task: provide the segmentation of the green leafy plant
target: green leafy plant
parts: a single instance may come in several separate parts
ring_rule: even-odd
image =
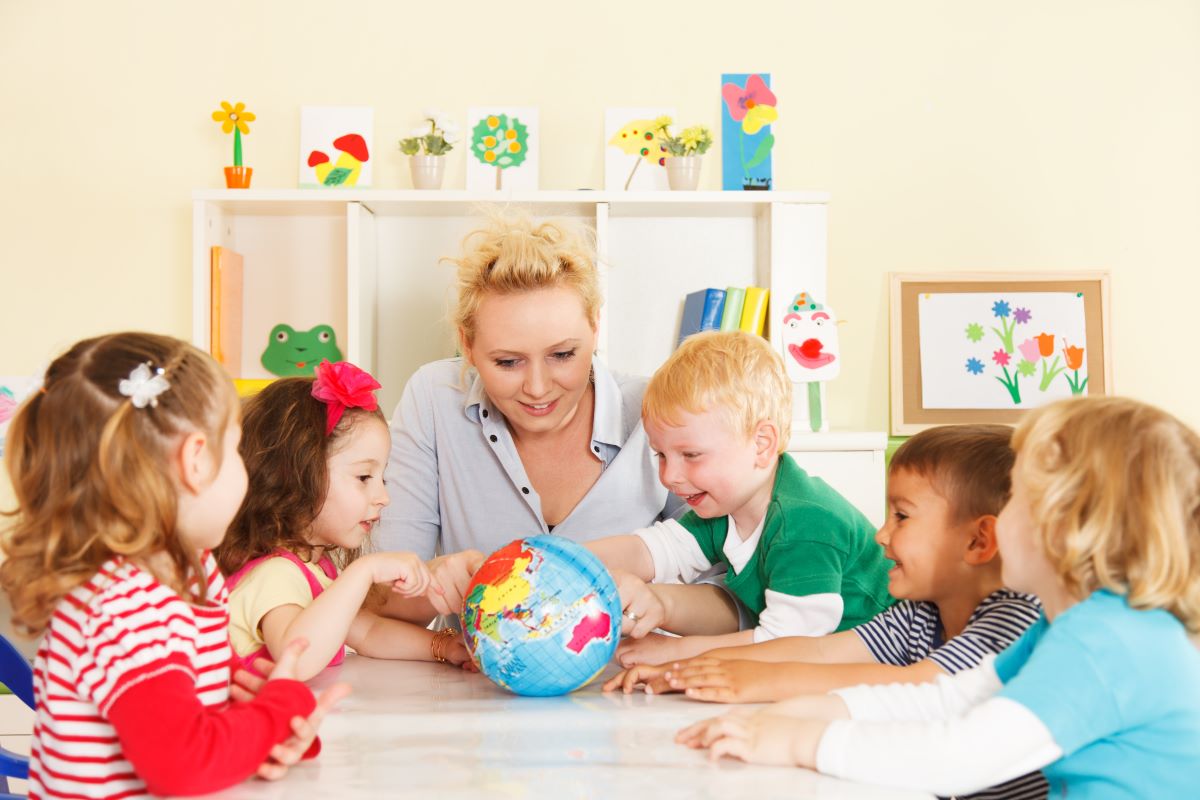
[[[677,135],[671,134],[670,127],[674,122],[670,116],[663,116],[655,119],[654,126],[658,140],[671,156],[678,157],[696,155],[702,155],[712,146],[713,140],[711,132],[706,126],[700,125],[692,126],[684,129]]]
[[[399,139],[399,148],[403,154],[410,156],[420,154],[436,156],[447,154],[460,139],[458,126],[453,122],[448,120],[439,112],[426,109],[423,124],[410,131],[410,137]]]

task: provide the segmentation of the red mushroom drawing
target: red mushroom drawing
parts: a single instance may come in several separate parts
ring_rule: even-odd
[[[361,172],[362,164],[369,160],[368,148],[364,137],[356,133],[348,133],[334,140],[333,147],[339,154],[336,162],[332,162],[329,155],[319,150],[310,151],[307,161],[308,166],[314,168],[318,184],[325,186],[355,186]]]

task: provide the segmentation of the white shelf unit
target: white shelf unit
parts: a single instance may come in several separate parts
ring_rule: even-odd
[[[759,285],[770,289],[772,301],[803,290],[826,297],[827,193],[819,192],[652,192],[548,191],[500,193],[349,189],[345,190],[205,190],[194,192],[193,281],[193,342],[209,348],[210,248],[220,244],[244,255],[242,378],[270,378],[258,362],[271,328],[282,321],[301,331],[325,322],[335,327],[344,357],[371,370],[382,383],[381,404],[390,412],[411,373],[424,362],[455,354],[450,318],[454,266],[439,260],[458,255],[463,237],[482,223],[484,205],[517,205],[537,217],[574,217],[595,230],[605,299],[600,326],[600,354],[615,371],[649,376],[674,348],[683,296],[708,287]],[[857,460],[863,468],[861,496],[878,498],[879,510],[860,504],[874,521],[881,522],[883,434],[871,434],[871,460]],[[794,444],[812,453],[860,452],[829,447],[839,434],[796,434]],[[772,302],[767,333],[777,329],[783,303]],[[797,422],[805,423],[806,404],[797,404]]]

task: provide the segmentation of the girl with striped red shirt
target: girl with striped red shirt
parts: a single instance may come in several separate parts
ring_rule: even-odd
[[[19,506],[1,538],[0,584],[11,596],[16,626],[42,638],[33,667],[36,714],[30,764],[30,797],[119,798],[207,793],[255,776],[277,778],[303,756],[316,754],[315,732],[322,716],[349,689],[339,685],[318,699],[294,675],[303,640],[281,655],[264,682],[245,677],[232,687],[226,587],[209,550],[219,544],[246,491],[246,474],[239,452],[239,405],[231,382],[212,358],[180,340],[148,334],[122,333],[81,341],[49,366],[42,389],[23,405],[8,430],[6,464]]]

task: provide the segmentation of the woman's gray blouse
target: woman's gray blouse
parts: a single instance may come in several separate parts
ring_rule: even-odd
[[[467,374],[464,392],[460,357],[425,364],[411,377],[391,421],[391,457],[385,474],[391,502],[384,510],[375,537],[376,549],[412,551],[422,558],[473,548],[488,554],[514,539],[550,532],[541,513],[540,499],[526,474],[505,421],[484,392],[481,380],[472,371]],[[580,541],[629,532],[680,512],[680,501],[663,488],[639,417],[646,379],[621,377],[609,372],[600,360],[593,359],[595,398],[590,449],[604,467],[599,479],[564,520],[555,526],[552,533]]]

